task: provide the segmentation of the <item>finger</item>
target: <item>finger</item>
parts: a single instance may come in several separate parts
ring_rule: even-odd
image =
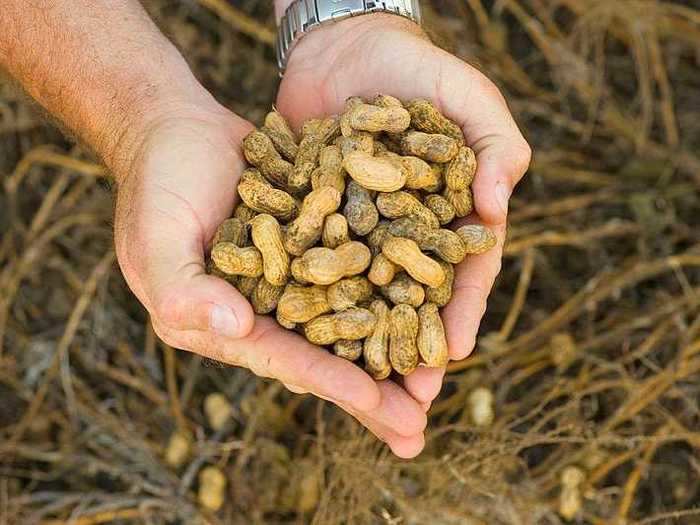
[[[456,360],[464,359],[471,353],[475,345],[477,332],[482,318],[486,310],[487,300],[494,282],[500,270],[502,251],[505,234],[505,225],[492,227],[498,241],[494,248],[480,255],[471,255],[455,267],[455,278],[452,299],[442,311],[442,315],[451,359]]]
[[[423,449],[425,445],[425,438],[423,432],[410,436],[404,436],[395,432],[388,427],[367,416],[360,415],[351,413],[356,419],[379,439],[387,444],[393,453],[397,456],[403,459],[410,459],[416,457]]]
[[[417,402],[423,406],[432,402],[437,396],[441,390],[445,369],[440,367],[432,367],[420,366],[413,372],[404,378],[404,388]]]

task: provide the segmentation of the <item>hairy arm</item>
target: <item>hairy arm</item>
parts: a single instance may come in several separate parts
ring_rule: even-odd
[[[0,67],[10,73],[37,102],[95,151],[112,168],[123,162],[147,127],[164,115],[170,105],[214,103],[197,82],[184,60],[174,47],[159,31],[137,0],[3,0],[0,12]]]

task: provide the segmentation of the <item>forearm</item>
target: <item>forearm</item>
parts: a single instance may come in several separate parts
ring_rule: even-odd
[[[0,66],[8,71],[36,101],[97,152],[109,164],[116,163],[124,145],[137,135],[136,131],[164,113],[170,104],[197,103],[208,96],[195,80],[183,58],[155,26],[137,0],[57,0],[51,1],[3,0],[0,12]]]

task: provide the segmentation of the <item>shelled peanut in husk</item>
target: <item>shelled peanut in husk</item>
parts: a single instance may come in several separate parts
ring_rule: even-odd
[[[227,280],[250,300],[256,313],[274,315],[281,326],[299,331],[312,343],[326,346],[338,356],[361,363],[372,377],[383,380],[394,371],[406,376],[419,365],[443,367],[448,361],[447,343],[439,310],[450,302],[455,268],[468,255],[478,255],[496,246],[496,236],[487,228],[476,223],[451,229],[453,221],[473,213],[471,187],[476,171],[476,154],[466,145],[459,127],[441,114],[429,100],[415,100],[405,103],[389,95],[379,95],[372,100],[350,97],[342,115],[306,121],[298,137],[277,111],[268,114],[263,127],[250,133],[243,142],[243,152],[249,164],[236,188],[241,201],[214,236],[209,269]]]

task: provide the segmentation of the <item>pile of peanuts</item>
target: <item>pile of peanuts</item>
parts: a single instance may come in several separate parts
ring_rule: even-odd
[[[448,359],[447,342],[438,309],[450,302],[455,266],[469,254],[480,254],[496,245],[496,236],[486,227],[473,224],[450,230],[449,223],[472,212],[471,184],[476,170],[476,158],[456,124],[443,116],[429,100],[415,100],[405,103],[391,96],[380,94],[369,102],[355,96],[347,100],[343,115],[306,121],[298,138],[278,111],[269,112],[261,129],[252,131],[243,141],[243,152],[250,166],[243,173],[237,189],[241,202],[214,235],[209,271],[231,282],[251,303],[257,314],[274,314],[284,328],[299,330],[313,344],[332,347],[334,354],[353,361],[363,358],[365,370],[376,379],[385,379],[394,370],[403,376],[412,372],[421,361],[428,366],[444,366]]]

